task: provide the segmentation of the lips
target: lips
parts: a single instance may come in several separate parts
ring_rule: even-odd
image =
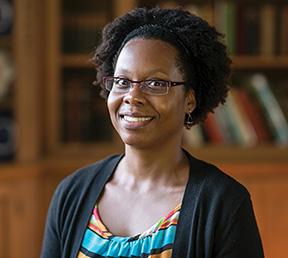
[[[126,113],[124,114],[120,114],[120,118],[123,123],[124,127],[128,129],[133,129],[142,128],[148,125],[154,118],[153,116],[148,116],[141,113]]]

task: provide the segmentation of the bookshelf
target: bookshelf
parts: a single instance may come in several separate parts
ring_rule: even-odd
[[[86,1],[52,0],[0,0],[11,2],[16,16],[10,33],[0,34],[0,48],[10,52],[17,74],[12,84],[11,91],[0,103],[0,112],[5,109],[11,109],[16,123],[17,141],[13,156],[7,161],[0,161],[0,257],[38,257],[42,238],[43,228],[46,212],[52,193],[60,179],[79,167],[123,150],[122,143],[110,125],[104,100],[98,97],[97,89],[91,85],[95,77],[95,71],[89,60],[98,41],[102,27],[108,22],[136,6],[152,6],[158,4],[164,7],[171,7],[180,4],[189,10],[197,12],[214,24],[215,7],[220,12],[225,12],[225,0],[205,1],[180,0],[176,1],[146,0],[90,0]],[[197,146],[186,145],[188,150],[196,156],[216,164],[245,184],[253,197],[257,218],[260,224],[267,257],[284,258],[286,253],[288,206],[283,197],[287,196],[288,188],[288,145],[275,145],[273,140],[263,144],[248,146],[233,144],[214,144],[210,142]],[[232,52],[233,67],[235,78],[261,72],[266,76],[273,87],[277,87],[287,79],[288,63],[288,53],[284,46],[288,36],[288,32],[280,31],[275,32],[281,44],[275,46],[282,51],[271,52],[271,44],[277,44],[269,40],[265,51],[259,48],[256,53],[237,52],[237,44]],[[244,0],[238,1],[226,0],[230,3],[235,2],[242,4],[252,3],[260,8],[267,4],[277,7],[277,12],[287,10],[288,0],[276,1]],[[284,16],[277,13],[274,23],[282,28],[288,20],[279,21],[278,18]],[[30,232],[27,240],[19,239],[20,233]],[[6,230],[10,235],[10,239],[6,239]],[[1,247],[12,246],[8,251]],[[283,95],[288,95],[287,88]],[[36,225],[31,230],[30,225]],[[224,26],[223,30],[230,30]]]
[[[231,20],[231,9],[234,14],[241,11],[241,16],[246,9],[254,13],[257,6],[260,10],[257,17],[274,17],[271,12],[279,14],[280,10],[288,4],[283,1],[274,5],[268,1],[263,4],[259,1],[252,1],[249,5],[248,1],[240,1],[237,5],[232,1],[155,1],[143,1],[139,0],[119,1],[115,0],[108,3],[100,1],[98,7],[93,9],[93,3],[88,4],[79,11],[76,4],[67,4],[67,1],[58,1],[54,0],[54,4],[49,4],[51,7],[50,12],[57,16],[48,22],[49,42],[51,52],[47,58],[49,65],[47,70],[48,76],[53,78],[47,87],[47,103],[55,103],[53,108],[46,108],[47,125],[50,133],[47,137],[44,150],[50,155],[55,156],[62,155],[67,157],[80,155],[84,152],[86,156],[93,156],[105,146],[107,150],[121,151],[123,148],[119,139],[108,124],[105,102],[99,98],[94,100],[103,114],[103,118],[98,118],[100,123],[107,125],[107,130],[97,130],[99,136],[97,140],[82,135],[71,140],[61,137],[69,132],[69,128],[75,128],[79,123],[64,125],[65,115],[63,108],[63,97],[65,100],[65,85],[74,80],[72,74],[76,74],[79,79],[90,93],[97,90],[88,83],[93,81],[93,67],[89,60],[92,56],[94,47],[100,39],[99,33],[105,24],[118,15],[122,14],[136,6],[153,6],[157,4],[164,7],[174,7],[180,4],[190,11],[196,12],[204,17],[225,33],[231,34],[231,25],[229,29],[224,23]],[[288,69],[288,56],[285,49],[277,51],[271,50],[271,45],[275,47],[275,40],[266,45],[266,51],[259,47],[252,53],[236,43],[237,38],[245,41],[245,28],[241,28],[244,32],[237,32],[239,26],[234,19],[234,40],[227,36],[227,41],[236,46],[229,46],[229,51],[233,53],[232,57],[233,63],[232,67],[235,77],[254,73],[273,74],[274,78],[283,77]],[[271,155],[275,159],[284,158],[288,151],[287,146],[280,148],[274,146],[273,140],[269,142],[253,148],[246,147],[244,152],[242,146],[232,145],[220,146],[219,162],[234,156],[234,159],[245,160],[253,155],[256,148],[259,158],[263,152],[263,158]],[[189,148],[204,153],[204,157],[212,157],[215,150],[213,143],[209,142],[198,146]],[[66,30],[74,35],[74,47],[66,44],[72,40],[65,40]],[[264,37],[257,32],[258,38],[253,40],[257,42]],[[80,36],[84,41],[77,45],[77,40]],[[84,127],[91,127],[91,120],[89,120]],[[262,26],[259,20],[255,22],[261,30]],[[276,35],[283,41],[283,36]],[[57,29],[55,24],[61,24]],[[272,32],[276,28],[269,28]],[[87,140],[81,140],[82,136]],[[243,17],[248,19],[252,17]],[[244,6],[248,3],[248,7]]]

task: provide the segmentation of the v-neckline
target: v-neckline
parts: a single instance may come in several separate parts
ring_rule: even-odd
[[[126,236],[116,235],[112,233],[104,223],[100,215],[98,204],[95,205],[92,216],[95,216],[96,220],[100,223],[101,227],[103,230],[99,229],[103,232],[100,232],[104,234],[111,240],[113,240],[113,238],[118,238],[129,239],[133,238],[134,239],[144,238],[151,235],[155,233],[164,225],[168,222],[170,218],[178,212],[180,212],[181,208],[181,203],[178,204],[178,205],[165,216],[162,217],[151,226],[147,229],[141,233],[137,234],[133,236]],[[177,220],[179,216],[177,213]]]

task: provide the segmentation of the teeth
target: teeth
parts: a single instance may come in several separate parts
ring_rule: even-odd
[[[124,115],[126,116],[123,117],[125,121],[132,122],[141,122],[151,120],[151,117],[133,117]]]

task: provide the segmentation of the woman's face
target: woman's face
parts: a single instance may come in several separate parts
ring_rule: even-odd
[[[161,96],[149,95],[141,91],[140,85],[135,83],[128,93],[118,93],[110,92],[107,103],[111,120],[114,126],[124,143],[139,148],[155,148],[171,142],[181,143],[182,137],[185,113],[189,111],[193,110],[195,102],[192,90],[185,94],[184,85],[171,87],[167,95]],[[135,81],[139,81],[149,79],[158,79],[174,81],[184,81],[183,75],[180,71],[176,61],[177,55],[177,50],[169,44],[160,40],[150,39],[131,39],[123,48],[120,53],[116,63],[114,76],[129,79]]]

